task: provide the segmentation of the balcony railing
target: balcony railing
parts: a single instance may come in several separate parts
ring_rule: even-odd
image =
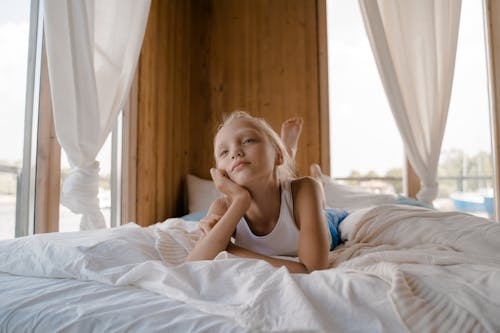
[[[16,193],[17,199],[16,197],[15,224],[15,233],[16,237],[22,233],[18,229],[21,223],[17,223],[20,215],[21,204],[20,200],[18,200],[19,193],[21,192],[21,168],[15,166],[7,165],[1,165],[0,163],[0,173],[3,173],[12,174],[16,176]]]
[[[463,191],[465,187],[464,188],[464,183],[468,181],[493,181],[493,176],[481,175],[476,176],[452,176],[438,177],[438,182],[445,181],[456,181],[457,187],[457,191]],[[352,181],[361,182],[375,180],[379,181],[394,182],[401,182],[403,181],[402,177],[335,177],[335,180],[346,181]]]
[[[493,176],[484,175],[468,176],[464,175],[462,176],[452,176],[438,177],[438,181],[440,185],[440,192],[434,204],[436,208],[444,210],[457,210],[472,213],[482,216],[487,213],[488,217],[494,218],[493,204],[494,200],[493,193]],[[364,177],[337,177],[336,180],[343,181],[351,184],[354,182],[362,186],[375,193],[382,192],[396,193],[401,192],[403,177],[372,177],[366,176]],[[377,181],[380,183],[369,184],[370,181]]]

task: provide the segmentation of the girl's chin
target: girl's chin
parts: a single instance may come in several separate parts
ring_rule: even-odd
[[[261,183],[266,182],[265,180],[271,181],[274,178],[270,175],[264,175],[260,174],[258,175],[251,173],[242,172],[238,172],[238,173],[231,175],[230,179],[235,183],[240,186],[247,188],[250,187],[256,183]]]
[[[241,186],[245,186],[247,183],[246,179],[243,177],[234,177],[230,179],[238,185]]]
[[[240,174],[233,175],[230,179],[238,185],[240,186],[244,186],[248,185],[249,181],[248,177],[244,175],[239,173]]]

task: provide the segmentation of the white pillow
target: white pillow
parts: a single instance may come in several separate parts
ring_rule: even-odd
[[[326,206],[333,208],[342,208],[351,211],[361,208],[376,205],[392,203],[396,199],[396,195],[392,194],[377,194],[360,187],[346,185],[338,183],[333,179],[323,174],[319,178],[323,185],[325,196]]]
[[[189,213],[191,213],[203,211],[207,211],[213,201],[214,201],[222,195],[216,188],[213,181],[200,178],[194,175],[188,174],[187,177],[188,203],[188,207]]]

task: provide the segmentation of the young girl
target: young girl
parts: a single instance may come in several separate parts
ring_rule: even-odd
[[[216,188],[226,196],[215,201],[210,207],[206,218],[199,224],[203,234],[185,261],[214,259],[218,253],[224,250],[241,257],[262,259],[277,267],[286,266],[289,271],[295,273],[305,273],[327,268],[327,260],[332,238],[322,210],[322,187],[316,180],[310,177],[292,179],[294,167],[290,154],[295,155],[296,141],[300,133],[301,121],[293,120],[283,125],[286,134],[283,139],[291,149],[287,150],[282,141],[270,126],[264,120],[253,117],[244,112],[235,111],[220,126],[214,140],[214,152],[217,167],[210,170]],[[298,257],[298,262],[272,256],[287,256]],[[233,236],[236,242],[230,242]]]

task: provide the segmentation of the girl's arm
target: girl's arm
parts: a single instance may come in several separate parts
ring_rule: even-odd
[[[229,196],[224,200],[218,200],[213,203],[206,216],[219,215],[223,215],[218,222],[213,226],[210,231],[200,238],[193,249],[186,258],[185,262],[200,260],[210,260],[215,258],[219,252],[225,250],[230,242],[233,233],[239,221],[249,208],[251,202],[251,198],[249,192],[228,179],[218,170],[211,170],[212,176],[217,187],[220,191]]]
[[[330,246],[329,241],[329,231],[322,210],[322,191],[321,186],[315,178],[307,177],[303,177],[292,182],[292,192],[294,204],[294,217],[300,229],[299,248],[298,254],[300,260],[306,267],[309,272],[320,269],[326,269],[328,266],[328,255]]]
[[[247,249],[238,246],[232,243],[228,244],[227,251],[239,257],[246,258],[251,258],[264,260],[272,265],[276,267],[280,267],[285,266],[290,273],[309,273],[307,267],[302,263],[289,260],[271,257],[257,253]]]

